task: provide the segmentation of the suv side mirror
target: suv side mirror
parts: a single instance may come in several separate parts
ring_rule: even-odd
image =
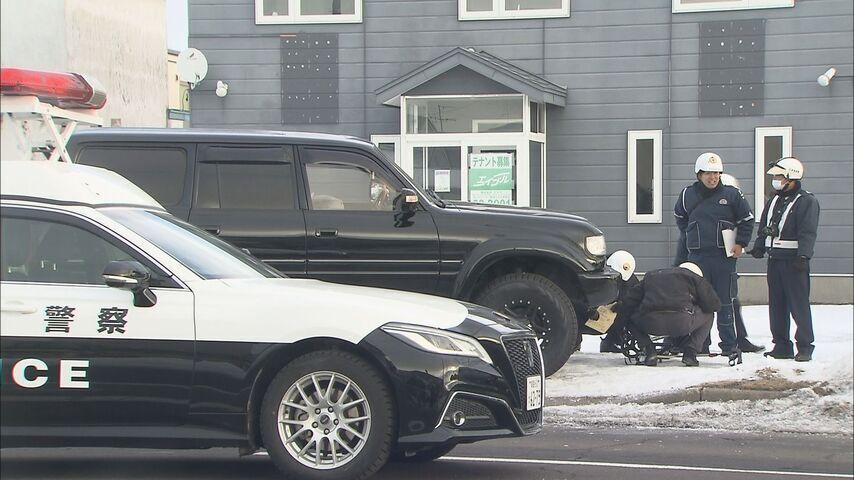
[[[409,188],[402,188],[395,201],[395,210],[402,213],[411,215],[415,213],[419,202],[418,197],[415,191]]]
[[[134,306],[141,307],[150,307],[156,304],[157,298],[153,291],[150,290],[150,274],[143,265],[136,261],[111,261],[104,269],[102,276],[107,286],[131,291],[134,296]]]

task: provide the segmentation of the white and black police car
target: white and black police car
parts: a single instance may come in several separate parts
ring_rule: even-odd
[[[459,443],[532,434],[542,429],[543,368],[534,333],[491,310],[438,297],[283,277],[267,266],[204,231],[172,217],[152,198],[119,175],[102,169],[62,163],[2,161],[2,191],[2,333],[1,446],[92,446],[178,448],[239,447],[244,454],[264,448],[287,478],[352,479],[369,477],[390,459],[424,461],[440,457]]]

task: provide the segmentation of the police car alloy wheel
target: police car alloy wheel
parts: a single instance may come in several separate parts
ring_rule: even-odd
[[[389,388],[374,368],[358,356],[342,351],[321,351],[304,355],[289,363],[274,379],[265,394],[261,412],[261,432],[268,453],[282,471],[293,478],[354,479],[366,478],[376,472],[387,460],[392,441],[393,409]]]

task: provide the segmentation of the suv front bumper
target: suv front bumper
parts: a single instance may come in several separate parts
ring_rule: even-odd
[[[605,266],[604,270],[600,271],[586,272],[579,273],[578,278],[586,300],[587,307],[593,308],[603,305],[609,304],[617,300],[619,293],[622,280],[619,272],[609,267]]]

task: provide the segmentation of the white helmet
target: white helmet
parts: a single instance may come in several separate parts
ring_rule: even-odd
[[[695,173],[698,173],[702,171],[709,172],[723,172],[723,166],[721,156],[711,152],[707,152],[700,155],[697,159],[695,165]]]
[[[692,262],[684,262],[679,265],[680,268],[683,268],[688,270],[692,272],[701,277],[703,277],[703,274],[701,268],[696,264]]]
[[[740,184],[738,179],[732,175],[727,173],[721,173],[720,181],[723,185],[732,186],[741,191]]]
[[[766,173],[770,175],[781,175],[790,180],[797,180],[802,179],[804,170],[803,165],[800,161],[793,157],[785,157],[776,161]]]
[[[627,281],[631,277],[635,270],[636,266],[636,261],[632,254],[623,250],[618,250],[610,255],[606,261],[606,265],[619,272],[620,272],[623,281]]]

